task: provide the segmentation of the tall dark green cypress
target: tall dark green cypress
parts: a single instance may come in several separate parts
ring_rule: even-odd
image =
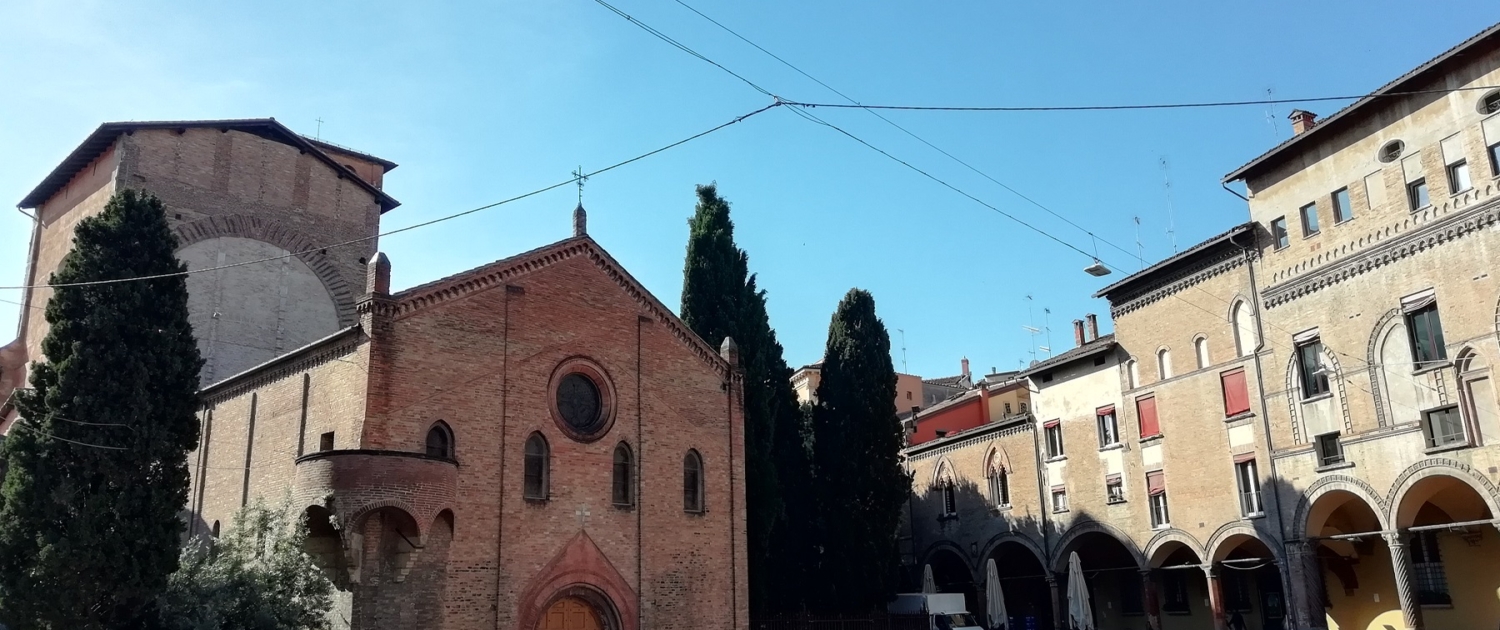
[[[781,593],[787,577],[777,569],[789,562],[772,542],[773,532],[785,515],[783,497],[787,484],[779,482],[775,449],[778,433],[800,433],[801,418],[790,383],[791,373],[768,317],[765,292],[757,287],[756,278],[748,272],[748,255],[734,243],[729,203],[718,196],[715,184],[697,186],[698,204],[691,220],[685,267],[681,317],[697,335],[717,347],[727,335],[738,343],[744,376],[744,396],[749,577],[752,610],[758,613],[778,611],[789,605]]]
[[[819,511],[818,523],[821,552],[815,569],[813,609],[823,612],[864,612],[880,606],[894,591],[898,564],[897,529],[910,488],[910,478],[901,465],[902,432],[895,407],[896,377],[891,359],[889,333],[876,315],[874,299],[867,291],[852,288],[841,301],[831,321],[813,416],[813,455]]]
[[[117,629],[149,626],[157,599],[178,565],[178,551],[185,525],[178,515],[187,502],[189,479],[187,456],[199,437],[196,409],[200,357],[189,322],[184,276],[56,289],[44,312],[51,329],[41,344],[46,359],[33,366],[31,389],[18,392],[18,418],[0,452],[9,464],[0,493],[0,617],[13,629]],[[178,243],[168,228],[161,202],[152,196],[127,189],[114,195],[100,214],[78,222],[71,250],[49,283],[66,284],[180,273],[186,269],[173,255]]]

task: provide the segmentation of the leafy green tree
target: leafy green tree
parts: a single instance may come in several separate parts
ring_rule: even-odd
[[[18,419],[0,451],[8,465],[0,495],[0,618],[15,629],[111,629],[150,626],[157,600],[176,568],[184,522],[177,516],[187,501],[189,478],[186,456],[198,439],[197,392],[201,360],[189,323],[184,276],[185,266],[174,257],[177,241],[168,228],[160,200],[126,189],[111,198],[102,212],[77,223],[72,248],[48,282],[63,285],[167,275],[153,279],[57,287],[44,312],[51,329],[41,344],[46,359],[33,366],[31,389],[17,392]]]
[[[785,516],[784,494],[806,487],[790,488],[779,477],[777,451],[780,434],[800,443],[802,419],[790,383],[791,373],[767,314],[765,292],[757,287],[756,277],[748,272],[748,255],[735,245],[729,203],[718,195],[715,184],[697,186],[698,204],[691,220],[685,267],[681,317],[695,333],[716,347],[728,336],[738,344],[744,376],[744,396],[749,575],[752,608],[758,612],[778,610],[789,605],[783,594],[788,575],[780,569],[790,563],[787,550],[772,544],[772,535]]]
[[[289,500],[272,509],[259,499],[242,509],[223,538],[212,544],[197,538],[181,551],[179,570],[172,575],[161,604],[163,630],[325,630],[331,627],[328,615],[332,605],[333,584],[303,548],[308,532],[307,523],[295,518]]]
[[[846,294],[832,317],[813,417],[813,459],[819,519],[821,555],[816,564],[814,609],[826,612],[863,612],[879,606],[894,592],[898,564],[897,531],[912,480],[899,461],[903,438],[895,406],[896,378],[891,358],[888,332],[876,315],[874,299],[867,291],[852,289]]]

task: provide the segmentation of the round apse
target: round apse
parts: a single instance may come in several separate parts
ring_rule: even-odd
[[[572,359],[559,366],[552,380],[552,394],[551,407],[557,425],[570,437],[578,441],[588,442],[596,440],[608,431],[613,421],[612,390],[603,370],[585,359]]]

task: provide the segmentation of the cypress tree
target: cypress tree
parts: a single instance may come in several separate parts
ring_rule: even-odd
[[[821,556],[816,566],[816,608],[825,612],[864,612],[881,606],[894,591],[898,566],[897,529],[910,488],[910,477],[900,465],[902,434],[895,405],[896,377],[891,358],[888,332],[876,315],[874,299],[867,291],[852,289],[845,295],[832,317],[813,417],[813,454],[818,498]]]
[[[785,483],[779,482],[775,448],[778,433],[798,434],[800,419],[790,381],[791,373],[768,317],[765,292],[758,288],[755,276],[748,272],[748,255],[735,245],[729,203],[720,197],[714,184],[697,186],[698,203],[691,219],[685,266],[681,317],[693,331],[716,348],[727,335],[738,343],[744,376],[744,399],[749,576],[752,609],[759,613],[777,610],[788,602],[780,596],[786,576],[777,569],[788,563],[772,542],[772,533],[783,516]]]
[[[51,327],[41,346],[46,358],[33,367],[30,390],[17,391],[18,419],[0,451],[8,465],[0,495],[0,616],[14,629],[108,629],[146,627],[155,616],[154,605],[176,568],[184,524],[178,515],[187,502],[189,478],[186,458],[198,439],[197,392],[201,360],[188,319],[186,280],[181,275],[154,279],[56,288],[44,314]],[[128,189],[113,196],[100,214],[78,222],[71,249],[49,283],[66,284],[181,273],[187,269],[173,255],[178,243],[168,228],[160,200]]]

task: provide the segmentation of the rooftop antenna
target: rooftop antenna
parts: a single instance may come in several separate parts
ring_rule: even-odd
[[[1265,117],[1275,137],[1279,138],[1280,134],[1277,120],[1278,120],[1274,104],[1268,104],[1267,107]],[[1268,100],[1274,100],[1274,86],[1266,86],[1265,91]]]
[[[1142,269],[1144,269],[1143,247],[1140,235],[1140,229],[1141,221],[1140,217],[1136,216],[1132,218],[1135,225],[1135,234],[1138,260]]]
[[[1166,193],[1168,221],[1168,227],[1167,231],[1174,255],[1178,252],[1175,240],[1175,226],[1172,187],[1170,176],[1170,167],[1166,156],[1162,155],[1159,160],[1161,168],[1163,172],[1165,193]]]
[[[581,165],[572,174],[574,175],[578,190],[578,205],[582,207],[582,197],[584,185],[589,178],[583,173]]]
[[[1031,344],[1029,352],[1033,362],[1037,357],[1037,352],[1036,335],[1042,331],[1034,326],[1034,317],[1033,304],[1034,300],[1032,294],[1027,294],[1025,298],[1028,304],[1028,325],[1023,326],[1023,329],[1029,332]]]
[[[1051,357],[1050,338],[1050,308],[1044,307],[1044,324],[1043,328],[1046,337],[1047,345],[1039,348],[1047,352],[1049,358]]]
[[[315,134],[315,139],[321,140],[321,126],[324,121],[320,116],[316,120],[317,126]]]
[[[903,373],[907,373],[908,368],[907,367],[906,344],[904,332],[904,329],[897,328],[901,336],[901,344]]]

